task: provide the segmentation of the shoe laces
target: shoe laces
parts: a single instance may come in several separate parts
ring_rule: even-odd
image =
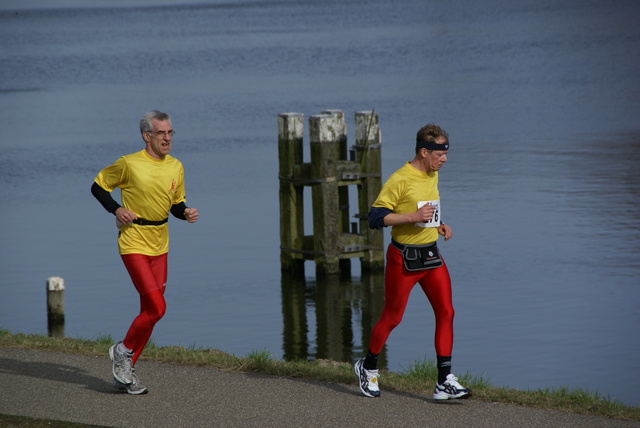
[[[458,379],[455,375],[451,374],[450,373],[447,377],[445,382],[443,383],[453,386],[458,389],[464,389],[460,383],[458,383]]]
[[[135,376],[133,367],[133,363],[131,358],[126,357],[122,359],[121,363],[125,373],[134,375]]]

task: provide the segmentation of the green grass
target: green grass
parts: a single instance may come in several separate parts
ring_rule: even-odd
[[[172,346],[159,347],[150,342],[141,358],[148,361],[214,368],[227,371],[248,372],[346,384],[355,384],[352,366],[348,363],[325,360],[304,360],[287,362],[270,358],[271,354],[265,349],[251,352],[245,357],[238,357],[219,350],[205,348]],[[487,379],[467,374],[459,376],[461,383],[473,389],[472,400],[524,406],[635,421],[640,421],[640,408],[628,406],[594,393],[580,389],[554,388],[524,391],[509,388],[492,386]],[[35,350],[105,356],[114,341],[110,336],[104,336],[91,340],[64,338],[53,338],[41,335],[12,334],[0,328],[0,347],[26,348]],[[415,362],[399,372],[379,371],[384,390],[396,390],[428,395],[432,394],[432,382],[425,382],[425,379],[436,379],[437,373],[434,361],[426,360]],[[31,427],[50,426],[54,425],[20,424],[4,424],[6,416],[0,415],[1,426]]]

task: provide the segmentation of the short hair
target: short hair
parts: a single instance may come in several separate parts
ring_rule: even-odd
[[[428,124],[419,129],[417,134],[416,141],[423,142],[428,142],[433,141],[439,137],[444,137],[448,143],[449,138],[448,134],[445,130],[438,126],[434,124]]]
[[[140,121],[140,130],[141,134],[148,132],[152,132],[153,128],[152,122],[153,120],[164,121],[171,121],[169,114],[156,110],[152,110],[145,113],[142,117]]]
[[[421,128],[417,133],[416,140],[418,142],[426,142],[435,143],[438,137],[444,137],[448,143],[449,137],[447,132],[440,127],[434,124],[427,124]],[[416,150],[416,154],[422,149],[417,147]],[[427,150],[430,152],[432,150]]]

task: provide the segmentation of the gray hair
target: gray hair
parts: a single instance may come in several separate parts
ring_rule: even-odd
[[[171,121],[169,114],[161,112],[157,110],[153,110],[145,113],[142,117],[140,121],[140,130],[141,134],[148,132],[152,132],[153,127],[152,122],[153,120],[164,121]]]

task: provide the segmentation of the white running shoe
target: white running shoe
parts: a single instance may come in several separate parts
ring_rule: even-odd
[[[448,374],[446,380],[442,385],[437,383],[434,390],[433,398],[437,400],[455,399],[464,398],[468,398],[471,394],[471,389],[465,388],[458,382],[458,378],[452,374]]]
[[[380,392],[377,379],[378,379],[378,370],[368,370],[363,367],[364,358],[363,358],[356,361],[354,365],[354,370],[357,377],[358,377],[360,390],[361,390],[362,394],[368,397],[380,397]]]

